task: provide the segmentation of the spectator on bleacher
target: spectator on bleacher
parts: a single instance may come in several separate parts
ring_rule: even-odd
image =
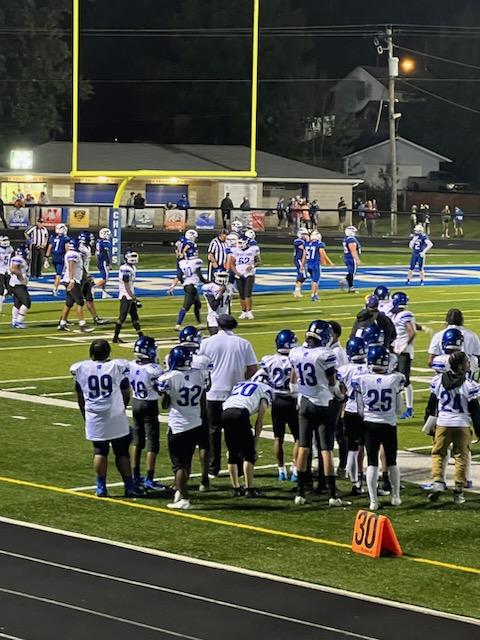
[[[137,209],[141,209],[145,208],[145,199],[142,195],[141,193],[137,193],[134,197],[134,208]]]
[[[343,231],[345,227],[346,222],[347,206],[345,200],[343,196],[341,196],[337,206],[337,208],[339,219],[339,224],[338,229],[339,231]]]
[[[233,202],[230,197],[230,193],[228,191],[222,200],[220,204],[220,208],[222,217],[222,224],[225,229],[229,228],[231,216],[231,211],[233,210],[234,206]]]
[[[178,210],[179,209],[185,211],[185,223],[189,222],[188,221],[188,211],[191,205],[186,195],[187,194],[183,194],[176,204]]]
[[[463,210],[459,207],[455,205],[454,212],[454,235],[463,237],[464,233],[463,232],[463,224],[464,214]]]
[[[49,201],[49,199],[46,193],[47,192],[42,191],[39,196],[38,203],[38,205],[43,206],[50,204]]]
[[[445,205],[441,212],[442,230],[442,238],[449,238],[449,225],[451,221],[451,212],[449,206]]]
[[[280,229],[282,228],[282,224],[286,229],[288,226],[288,222],[286,208],[285,201],[284,197],[280,197],[277,202],[276,207],[277,216],[278,220],[278,224],[277,228]]]
[[[365,214],[366,205],[367,204],[362,201],[360,201],[357,207],[357,211],[359,218],[358,229],[358,233],[361,229],[363,227],[361,226],[366,227]]]
[[[317,217],[317,213],[319,212],[320,208],[316,200],[314,200],[310,203],[309,208],[309,221],[311,230],[315,229],[317,226],[318,222]]]
[[[295,228],[295,211],[294,207],[295,203],[295,198],[290,198],[290,199],[286,208],[286,209],[287,224],[291,231]]]
[[[135,192],[130,192],[130,196],[127,200],[126,205],[126,223],[129,228],[131,225],[131,218],[132,208],[133,210],[133,219],[134,217],[135,193]]]
[[[377,212],[372,201],[368,200],[365,209],[365,215],[367,232],[370,237],[372,237],[374,232],[375,225],[375,221],[377,217]]]
[[[418,208],[416,204],[413,204],[411,207],[410,219],[411,225],[411,233],[413,233],[413,231],[416,225],[418,220],[417,215],[417,210]]]
[[[240,209],[243,211],[250,211],[251,209],[249,199],[246,195],[245,197],[244,195],[242,203],[240,205]]]

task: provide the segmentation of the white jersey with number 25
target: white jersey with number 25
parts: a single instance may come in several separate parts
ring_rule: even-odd
[[[399,373],[382,374],[374,373],[369,373],[359,377],[356,383],[358,414],[363,415],[365,422],[388,424],[396,427],[397,397],[403,389],[405,384],[405,378],[403,374]]]

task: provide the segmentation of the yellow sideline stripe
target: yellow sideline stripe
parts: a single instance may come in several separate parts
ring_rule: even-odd
[[[8,484],[36,489],[93,500],[98,504],[107,503],[125,507],[164,514],[217,525],[241,529],[258,533],[340,548],[351,549],[351,545],[331,540],[252,525],[200,515],[157,507],[131,501],[120,500],[115,498],[98,498],[93,494],[75,491],[70,489],[7,477],[0,476],[0,482]],[[404,555],[403,559],[418,563],[465,573],[480,575],[480,568],[476,568],[417,557]]]

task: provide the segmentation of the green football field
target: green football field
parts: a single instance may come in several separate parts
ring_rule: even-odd
[[[60,302],[36,303],[27,317],[29,329],[17,332],[9,328],[10,304],[0,318],[0,422],[3,434],[0,479],[1,515],[134,544],[314,582],[480,618],[478,602],[480,523],[480,494],[469,492],[465,506],[454,506],[450,495],[435,505],[427,503],[425,493],[418,485],[405,482],[402,507],[391,508],[386,497],[383,514],[390,517],[405,555],[401,558],[370,559],[352,553],[350,549],[355,512],[369,505],[366,497],[353,498],[353,506],[336,510],[327,508],[325,496],[310,495],[307,507],[295,507],[292,483],[277,481],[271,438],[261,438],[258,454],[258,485],[267,495],[261,500],[232,499],[226,476],[213,480],[211,492],[198,494],[198,477],[191,478],[193,510],[175,514],[166,509],[166,498],[124,500],[112,458],[109,476],[111,500],[94,498],[90,445],[85,441],[82,420],[76,405],[68,367],[75,361],[87,358],[91,337],[112,337],[113,324],[87,335],[56,333]],[[241,321],[237,332],[252,341],[258,357],[273,352],[274,337],[281,328],[293,328],[300,339],[311,319],[339,320],[347,334],[364,297],[331,290],[315,305],[307,297],[295,301],[290,294],[256,296],[254,321]],[[456,305],[464,311],[466,325],[480,332],[480,319],[476,287],[413,287],[409,290],[411,308],[420,324],[439,331],[448,308]],[[399,424],[400,447],[428,456],[431,440],[420,431],[431,373],[426,368],[428,334],[418,333],[414,365],[416,418]],[[143,330],[159,340],[161,360],[177,338],[173,328],[181,298],[147,298],[140,312]],[[385,253],[371,251],[364,257],[367,264],[405,264],[406,252]],[[160,456],[157,469],[158,478],[172,477],[166,450],[166,424],[163,416]],[[476,254],[432,255],[431,263],[475,264]],[[134,333],[127,327],[123,335],[130,343],[113,347],[114,357],[131,358]],[[290,254],[264,252],[264,264],[275,266],[290,264]],[[111,300],[97,302],[101,315],[114,321],[118,302]],[[139,267],[172,266],[167,257],[144,256]],[[348,492],[348,482],[339,480],[340,491]],[[480,460],[480,446],[473,446],[474,459]],[[265,436],[272,434],[268,417]],[[234,301],[234,313],[238,313],[238,300]]]

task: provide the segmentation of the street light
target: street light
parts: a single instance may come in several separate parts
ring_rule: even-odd
[[[414,59],[410,58],[402,58],[400,65],[402,72],[407,73],[405,74],[412,73],[416,68],[416,62]]]

